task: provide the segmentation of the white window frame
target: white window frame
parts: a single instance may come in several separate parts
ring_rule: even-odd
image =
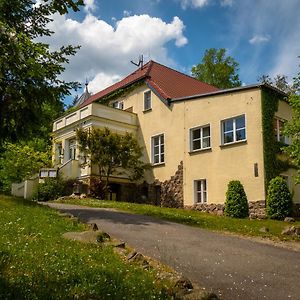
[[[145,91],[144,94],[144,111],[147,111],[152,109],[152,95],[151,90],[147,90],[149,91]],[[150,95],[148,99],[146,95]]]
[[[207,182],[207,180],[205,179],[197,179],[199,180],[194,180],[194,203],[197,204],[201,203],[202,204],[207,204],[208,202]],[[198,188],[198,183],[200,183],[200,191]],[[199,194],[200,196],[200,202],[199,199]]]
[[[162,134],[158,134],[154,136],[151,137],[151,160],[153,165],[165,164],[165,135],[163,132]],[[155,146],[154,142],[157,137],[158,139],[158,144],[156,145]],[[155,150],[156,146],[158,149],[158,153],[155,154]],[[158,157],[158,161],[156,163],[155,161],[155,157]],[[163,143],[162,140],[162,136],[163,138]],[[163,149],[162,151],[162,147],[163,145]]]
[[[210,124],[206,124],[206,125],[190,128],[190,152],[195,152],[208,149],[211,149],[211,128]],[[200,142],[200,148],[194,149],[193,146],[193,142],[197,140],[201,141]],[[200,130],[200,137],[196,139],[193,138],[193,132],[197,130]],[[205,128],[209,128],[209,136],[207,136],[203,137],[203,129]],[[203,145],[203,140],[205,139],[209,139],[209,146],[205,147]]]
[[[124,108],[124,101],[115,101],[112,103],[112,107],[118,109],[123,110]]]
[[[68,145],[69,151],[69,155],[68,159],[70,160],[74,160],[76,159],[77,145],[76,139],[70,139],[69,142],[69,147]]]
[[[281,118],[275,116],[274,119],[274,120],[276,123],[275,127],[274,128],[275,137],[276,141],[281,142],[288,145],[291,143],[290,138],[284,135],[282,131],[280,129],[280,122],[283,123],[283,127],[287,121]]]
[[[247,133],[246,116],[245,114],[241,114],[241,115],[236,116],[222,120],[221,123],[221,144],[224,145],[232,144],[246,141],[247,139]],[[240,128],[237,128],[236,125],[236,120],[241,117],[244,117],[245,122],[245,126]],[[233,129],[228,131],[225,131],[224,128],[224,123],[228,121],[233,121]],[[235,133],[240,130],[245,130],[245,138],[240,140],[237,140],[237,134]],[[232,132],[233,132],[233,141],[231,142],[226,142],[225,144],[225,134]]]

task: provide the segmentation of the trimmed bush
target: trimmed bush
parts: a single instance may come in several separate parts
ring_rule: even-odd
[[[266,211],[269,218],[276,219],[280,220],[285,218],[287,216],[292,212],[293,206],[292,196],[285,181],[282,177],[278,176],[271,180],[268,188],[267,205]]]
[[[249,213],[248,203],[246,194],[244,190],[243,186],[240,181],[236,180],[234,180],[229,182],[227,192],[226,191],[225,211],[224,209],[225,216],[227,216],[235,218],[243,218],[248,217]]]

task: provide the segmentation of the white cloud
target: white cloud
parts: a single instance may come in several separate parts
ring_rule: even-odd
[[[88,87],[89,91],[93,93],[95,93],[107,87],[120,80],[121,80],[121,76],[117,75],[110,75],[100,72],[102,73],[97,73],[97,75],[89,82]]]
[[[234,1],[235,0],[221,0],[221,6],[232,6]]]
[[[180,0],[181,5],[183,9],[186,9],[187,7],[200,8],[208,4],[210,0]]]
[[[166,44],[172,41],[178,47],[184,46],[188,42],[183,33],[185,27],[182,21],[178,17],[174,17],[172,21],[168,23],[159,18],[155,18],[148,15],[136,15],[122,18],[113,25],[95,17],[89,12],[81,22],[76,20],[71,19],[64,15],[54,14],[54,21],[48,25],[55,33],[52,37],[45,37],[43,40],[51,45],[52,49],[56,49],[64,44],[81,45],[80,49],[75,56],[70,58],[70,62],[67,66],[63,78],[68,81],[72,80],[84,82],[85,78],[90,78],[90,83],[89,87],[91,91],[96,92],[109,85],[135,69],[135,67],[129,62],[136,59],[141,54],[146,54],[151,53],[151,58],[166,64],[173,65],[172,61],[168,56]]]
[[[269,42],[271,37],[269,36],[271,35],[254,35],[249,41],[250,44],[259,44]]]
[[[131,16],[132,12],[130,11],[124,10],[123,12],[123,16],[126,17],[127,17]]]
[[[84,9],[85,11],[90,13],[96,10],[97,7],[95,3],[95,0],[84,0],[84,5],[85,5]]]

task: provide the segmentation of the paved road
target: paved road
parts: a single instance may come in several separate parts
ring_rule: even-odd
[[[300,253],[232,236],[219,234],[204,230],[161,220],[155,218],[116,211],[61,204],[50,204],[51,206],[79,217],[83,222],[96,223],[100,229],[127,243],[138,251],[162,261],[182,273],[193,281],[212,290],[222,298],[232,300],[237,299],[270,299],[274,300],[289,299],[300,299]]]

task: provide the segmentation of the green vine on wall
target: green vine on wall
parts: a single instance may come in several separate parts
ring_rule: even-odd
[[[117,99],[118,99],[127,95],[137,88],[143,85],[144,84],[144,80],[141,80],[124,88],[120,88],[111,93],[106,96],[102,97],[99,101],[99,103],[103,104],[108,105],[110,101]]]
[[[262,116],[263,138],[264,159],[266,187],[267,187],[271,179],[279,175],[284,171],[292,167],[289,159],[286,154],[284,154],[282,150],[286,145],[282,143],[275,140],[274,135],[274,122],[275,112],[278,110],[279,100],[285,100],[285,97],[277,92],[267,88],[262,88]]]

